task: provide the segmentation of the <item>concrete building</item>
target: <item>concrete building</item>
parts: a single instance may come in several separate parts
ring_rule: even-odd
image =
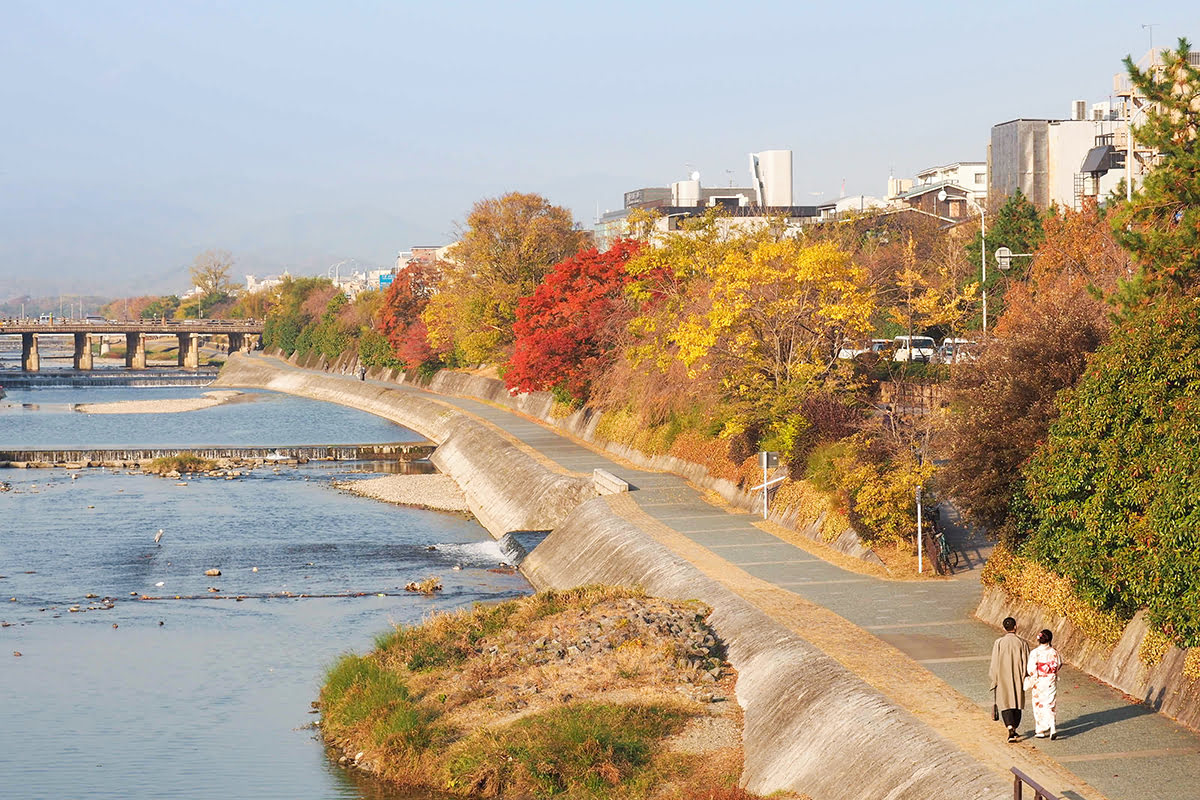
[[[604,212],[596,221],[594,227],[594,241],[599,250],[605,250],[618,238],[629,234],[628,216],[635,209],[651,210],[658,215],[657,229],[664,232],[678,229],[680,220],[701,215],[710,207],[719,206],[727,213],[723,225],[747,227],[777,216],[789,220],[789,224],[800,224],[799,220],[814,221],[822,214],[819,206],[793,206],[791,150],[774,150],[750,154],[752,187],[707,187],[702,184],[699,173],[693,173],[688,179],[674,182],[668,187],[645,187],[625,192],[623,209]]]
[[[1087,119],[1085,110],[1076,102],[1072,107],[1072,113],[1081,117],[1074,119],[1016,119],[993,126],[989,145],[988,196],[1003,199],[1019,189],[1039,208],[1046,209],[1053,203],[1065,208],[1080,209],[1087,197],[1101,197],[1116,187],[1122,175],[1123,161],[1113,149],[1114,138],[1121,123],[1112,119]],[[1102,148],[1103,157],[1092,152],[1097,148]],[[1108,116],[1101,111],[1097,116]]]

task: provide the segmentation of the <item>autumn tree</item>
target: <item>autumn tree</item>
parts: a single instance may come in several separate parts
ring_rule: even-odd
[[[230,280],[231,271],[233,266],[233,258],[230,252],[226,250],[217,250],[209,249],[197,255],[190,269],[190,275],[193,285],[200,289],[205,295],[212,295],[220,293],[228,293],[233,286]]]
[[[1156,150],[1158,155],[1141,188],[1133,194],[1131,203],[1121,203],[1112,217],[1113,231],[1121,245],[1131,253],[1141,271],[1139,283],[1145,283],[1140,295],[1194,288],[1200,279],[1200,71],[1190,63],[1190,43],[1181,37],[1176,51],[1164,50],[1161,63],[1142,72],[1126,56],[1125,63],[1131,81],[1150,106],[1145,123],[1134,128],[1134,139]]]
[[[902,265],[893,279],[894,290],[888,312],[891,319],[911,336],[933,328],[954,332],[961,328],[967,317],[974,310],[978,284],[968,281],[962,283],[957,261],[952,256],[919,264],[917,257],[915,240],[910,236],[904,248]]]
[[[795,404],[836,361],[837,354],[844,344],[867,335],[875,308],[873,292],[865,286],[865,272],[843,251],[831,244],[803,245],[792,237],[758,241],[748,253],[734,249],[708,277],[708,308],[686,317],[670,336],[678,346],[681,361],[692,371],[714,369],[721,377],[728,395],[752,402],[768,396],[775,407]]]
[[[1129,263],[1111,236],[1107,222],[1093,206],[1081,212],[1063,211],[1046,218],[1046,238],[1034,254],[1028,283],[1017,284],[1009,291],[1008,306],[996,325],[995,336],[975,362],[958,365],[951,384],[955,410],[948,420],[943,445],[947,462],[940,479],[969,521],[998,531],[1009,517],[1012,496],[1020,480],[1020,467],[1034,451],[1058,413],[1057,397],[1080,379],[1090,354],[1106,340],[1111,326],[1107,305],[1102,298],[1128,273]]]
[[[587,399],[592,382],[610,365],[622,330],[633,314],[625,289],[631,278],[625,267],[643,246],[633,240],[620,240],[603,254],[592,248],[559,262],[533,293],[520,301],[516,312],[514,349],[505,378],[508,388],[520,391],[556,390],[574,399]]]
[[[531,293],[555,264],[579,251],[585,235],[574,227],[569,210],[552,205],[540,195],[515,192],[477,202],[468,216],[460,240],[451,250],[441,290],[432,298],[423,316],[434,348],[458,351],[468,363],[496,363],[503,360],[513,340],[513,328],[519,299]]]
[[[383,333],[397,358],[408,368],[416,368],[433,360],[436,354],[430,345],[427,328],[422,314],[434,294],[439,274],[439,268],[432,265],[412,264],[397,273],[391,285],[382,298],[379,310],[377,327]]]

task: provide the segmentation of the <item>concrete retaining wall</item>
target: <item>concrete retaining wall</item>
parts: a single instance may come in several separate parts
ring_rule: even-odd
[[[1139,650],[1149,628],[1144,612],[1140,612],[1128,623],[1119,642],[1111,647],[1095,641],[1077,628],[1071,621],[1036,604],[1011,598],[1001,589],[986,588],[976,612],[978,618],[999,628],[1004,617],[1013,616],[1018,622],[1018,633],[1031,642],[1040,630],[1048,629],[1054,632],[1054,645],[1067,662],[1190,727],[1200,731],[1200,681],[1193,681],[1183,675],[1185,651],[1170,646],[1158,665],[1151,667],[1140,661]]]
[[[443,369],[429,379],[422,379],[414,372],[380,369],[369,372],[372,379],[417,385],[438,393],[479,399],[520,412],[603,448],[617,457],[646,469],[679,475],[702,489],[715,491],[734,507],[758,513],[762,506],[762,493],[742,490],[731,480],[714,477],[701,465],[669,455],[649,455],[626,445],[597,437],[596,430],[601,414],[590,408],[583,408],[565,417],[554,416],[554,398],[548,391],[511,395],[502,381]],[[852,528],[848,528],[832,541],[825,541],[821,535],[822,517],[816,520],[800,519],[798,510],[789,508],[770,511],[770,519],[850,556],[879,564],[884,563]],[[321,360],[310,356],[304,363],[313,364]]]
[[[521,568],[539,590],[594,583],[640,586],[652,595],[678,600],[699,599],[714,609],[710,621],[728,645],[728,658],[738,671],[737,696],[744,710],[745,788],[763,794],[784,790],[843,800],[893,798],[936,799],[999,798],[1012,791],[1010,786],[816,648],[705,575],[596,499],[582,504],[525,559]]]
[[[415,393],[394,391],[376,384],[352,382],[315,372],[283,372],[266,362],[234,354],[220,374],[217,385],[258,387],[357,408],[390,420],[426,436],[439,445],[431,459],[439,470],[454,477],[463,489],[472,512],[497,539],[510,531],[551,530],[582,500],[596,496],[590,477],[582,478],[555,473],[480,422],[452,408]]]

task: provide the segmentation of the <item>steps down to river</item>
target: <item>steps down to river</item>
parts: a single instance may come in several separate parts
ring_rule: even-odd
[[[429,442],[402,442],[397,443],[227,447],[209,446],[178,448],[142,448],[132,449],[110,448],[23,450],[0,450],[0,467],[33,464],[97,464],[109,462],[131,463],[188,453],[210,460],[231,459],[273,461],[304,461],[319,460],[342,461],[411,461],[429,458],[436,446]]]

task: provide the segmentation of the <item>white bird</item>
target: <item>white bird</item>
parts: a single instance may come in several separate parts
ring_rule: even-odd
[[[154,537],[154,542],[158,545],[164,534],[164,530],[160,528],[157,532]]]
[[[164,586],[165,582],[160,581],[155,584],[155,586],[160,588]]]

